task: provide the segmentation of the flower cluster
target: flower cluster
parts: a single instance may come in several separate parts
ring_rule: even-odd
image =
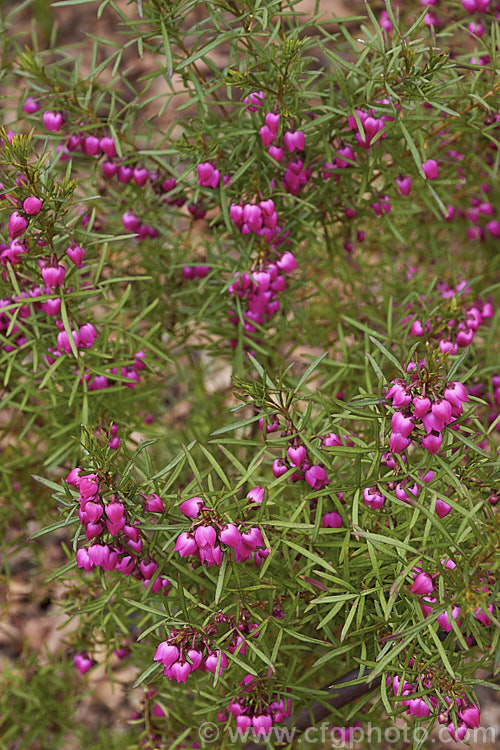
[[[407,316],[403,319],[403,323],[411,323],[410,336],[423,337],[427,340],[438,341],[441,352],[446,353],[456,354],[459,348],[469,346],[472,342],[480,325],[494,316],[493,309],[490,301],[477,300],[473,302],[467,300],[470,290],[466,281],[461,281],[454,287],[444,283],[437,285],[442,300],[446,300],[446,309],[434,318],[424,320],[422,315],[415,309],[415,305],[411,304]]]
[[[119,370],[116,366],[109,369],[109,376],[101,374],[92,375],[91,372],[86,371],[82,374],[81,383],[85,380],[89,391],[101,390],[111,387],[117,382],[131,389],[135,388],[140,382],[140,373],[146,366],[144,361],[145,357],[145,353],[141,350],[135,354],[131,364],[127,366],[123,365]]]
[[[283,131],[282,140],[282,145],[276,145],[275,140],[279,137],[280,123],[280,114],[270,110],[265,116],[265,124],[261,126],[259,133],[262,144],[267,149],[269,154],[276,162],[281,163],[285,157],[286,153],[291,154],[297,151],[303,152],[305,148],[305,134],[300,130],[291,129]],[[304,168],[304,161],[300,160],[288,162],[284,176],[280,181],[283,188],[292,195],[298,195],[301,189],[309,180],[312,174],[312,168]],[[258,97],[263,104],[263,95],[251,93],[251,97]],[[256,106],[248,106],[249,111],[256,111]],[[274,179],[270,186],[276,185]]]
[[[290,477],[291,481],[295,482],[303,480],[313,489],[318,490],[329,483],[328,475],[325,469],[322,465],[312,463],[308,456],[306,447],[300,443],[297,439],[293,439],[292,444],[287,450],[287,456],[285,459],[281,458],[275,460],[272,465],[273,473],[276,478],[286,474],[289,470],[294,469],[293,473]],[[324,445],[333,445],[334,443],[328,441],[328,435],[325,439]]]
[[[78,488],[80,505],[78,514],[85,533],[86,540],[92,544],[79,548],[76,555],[77,566],[87,571],[99,566],[103,571],[117,571],[142,581],[146,589],[152,582],[151,591],[156,594],[162,590],[167,593],[171,583],[164,577],[157,575],[159,566],[144,550],[146,538],[136,522],[131,523],[122,499],[114,493],[109,493],[104,503],[105,483],[96,473],[82,474],[81,468],[75,467],[66,478],[66,482]],[[161,499],[158,495],[144,496],[146,512],[161,513],[164,509]],[[114,540],[107,542],[103,540],[110,537]]]
[[[365,505],[375,510],[380,510],[385,502],[386,496],[386,492],[394,493],[397,498],[402,501],[411,504],[414,498],[418,497],[420,490],[420,484],[410,477],[404,477],[397,480],[387,482],[381,487],[380,483],[363,489],[363,500]],[[436,498],[435,511],[439,518],[444,518],[452,510],[451,506],[439,497]],[[389,452],[385,452],[382,457],[382,462],[390,468],[395,469],[396,463],[393,454]],[[430,469],[420,480],[420,482],[428,483],[435,477],[434,472]],[[403,461],[406,461],[406,456],[403,455]]]
[[[355,132],[355,137],[359,146],[365,150],[369,150],[375,144],[386,138],[387,134],[384,130],[387,121],[394,119],[389,116],[376,117],[375,111],[363,112],[365,111],[356,108],[356,116],[349,116],[348,122],[349,129]],[[377,138],[379,132],[381,135]]]
[[[386,682],[388,687],[392,686],[393,692],[409,714],[420,718],[427,717],[441,706],[440,700],[436,694],[429,694],[424,697],[420,697],[416,695],[425,692],[429,693],[435,686],[433,675],[423,672],[414,683],[410,683],[396,675],[394,677],[386,676]],[[446,724],[451,737],[457,742],[463,739],[469,728],[475,728],[479,726],[480,720],[479,706],[468,701],[464,694],[459,697],[451,698],[445,695],[441,697],[447,708],[439,714],[439,723]],[[454,709],[458,718],[457,726],[450,719],[450,715]]]
[[[188,518],[195,519],[189,531],[182,532],[176,540],[175,549],[182,557],[195,556],[208,565],[221,565],[225,548],[233,548],[235,561],[239,562],[251,559],[253,553],[255,563],[259,566],[269,553],[269,549],[265,548],[260,528],[253,526],[239,529],[235,524],[224,520],[214,510],[207,507],[202,499],[198,497],[192,497],[182,503],[180,507],[181,512]]]
[[[442,444],[443,432],[446,426],[455,427],[457,418],[463,414],[463,403],[469,400],[464,385],[458,381],[444,382],[439,376],[431,377],[424,362],[417,363],[411,362],[406,369],[410,374],[409,383],[401,378],[394,379],[387,393],[387,398],[392,400],[392,407],[397,410],[393,413],[391,423],[390,450],[397,453],[404,451],[415,437],[414,431],[417,427],[417,433],[421,438],[421,447],[433,454],[438,452]]]
[[[254,736],[265,734],[271,730],[273,723],[281,723],[291,714],[291,706],[290,699],[284,699],[277,696],[270,700],[265,687],[251,675],[247,675],[239,684],[243,689],[238,696],[232,699],[228,707],[228,712],[232,714],[236,721],[236,726],[240,734],[252,729]],[[226,716],[222,715],[221,720],[226,721]]]
[[[163,664],[164,668],[163,674],[170,680],[174,680],[178,683],[185,683],[189,674],[199,669],[202,673],[208,671],[215,675],[220,673],[228,664],[226,655],[218,649],[213,648],[211,638],[214,634],[214,628],[209,628],[210,635],[201,634],[192,627],[177,629],[171,629],[169,638],[158,645],[155,655],[154,660]]]
[[[277,295],[286,289],[286,283],[285,276],[297,268],[297,263],[293,254],[287,251],[278,256],[276,261],[265,264],[261,264],[259,268],[248,273],[234,274],[234,280],[230,285],[228,291],[231,296],[236,297],[243,303],[244,307],[242,314],[244,319],[243,328],[246,337],[257,330],[255,326],[261,326],[272,318],[280,310],[280,304]],[[240,318],[235,310],[230,310],[229,316],[230,320],[234,325],[238,325]],[[236,347],[237,341],[232,339],[231,344]]]
[[[410,592],[422,597],[420,604],[424,617],[428,617],[436,606],[441,604],[435,597],[431,596],[436,587],[435,582],[441,573],[431,575],[420,568],[416,566],[413,571],[414,581]],[[486,597],[492,592],[487,580],[480,579],[479,584],[467,599],[467,604],[475,600],[472,611],[475,619],[484,626],[488,626],[492,623],[489,615],[494,613],[494,605],[484,603]],[[446,632],[451,632],[453,628],[447,610],[437,617],[440,628]],[[459,628],[461,624],[462,609],[453,603],[453,599],[448,592],[447,600],[452,602],[451,616]],[[447,570],[455,570],[456,564],[452,559],[442,558],[441,563]]]
[[[229,212],[230,217],[242,234],[246,234],[255,233],[258,237],[262,237],[265,242],[270,245],[275,246],[275,242],[282,230],[278,223],[278,216],[273,199],[262,200],[258,203],[232,203]]]

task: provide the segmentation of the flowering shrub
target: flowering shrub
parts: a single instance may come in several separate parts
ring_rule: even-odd
[[[480,724],[480,711],[474,689],[481,668],[493,671],[497,632],[499,447],[498,286],[500,108],[497,59],[499,5],[492,0],[373,2],[349,17],[307,15],[300,0],[144,1],[99,5],[119,26],[120,38],[94,36],[91,58],[69,57],[54,32],[48,44],[31,44],[15,29],[22,7],[4,18],[6,104],[1,139],[0,332],[3,392],[2,527],[13,549],[29,528],[31,542],[57,532],[67,563],[51,573],[65,591],[61,605],[76,627],[66,641],[67,659],[55,658],[50,686],[72,670],[90,680],[103,663],[111,676],[118,660],[131,668],[127,689],[138,695],[125,742],[145,748],[197,747],[210,739],[200,727],[214,721],[217,747],[269,746],[279,724],[300,731],[319,724],[317,707],[345,742],[366,722],[441,721],[455,741]],[[0,727],[23,743],[34,741],[28,706],[13,713],[1,696]],[[43,740],[53,749],[64,739],[57,718]],[[330,702],[337,679],[355,700]],[[138,79],[131,74],[130,61],[145,63]]]

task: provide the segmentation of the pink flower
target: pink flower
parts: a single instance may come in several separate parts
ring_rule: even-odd
[[[218,187],[220,180],[220,171],[214,168],[214,166],[209,162],[207,162],[198,164],[197,169],[199,184],[201,186],[210,187],[214,189]]]
[[[275,459],[272,466],[273,474],[277,478],[287,473],[287,471],[290,469],[282,459]]]
[[[153,493],[145,496],[145,510],[151,513],[163,513],[165,509],[164,505],[161,499],[158,495]]]
[[[215,651],[206,658],[205,663],[207,669],[213,674],[220,674],[222,670],[228,666],[227,656],[221,651]],[[220,663],[218,671],[217,669],[217,663],[220,654]]]
[[[81,267],[82,263],[83,263],[85,251],[84,248],[77,245],[72,245],[67,248],[67,255],[72,262],[78,267]]]
[[[304,150],[305,146],[305,137],[303,131],[296,131],[294,132],[288,131],[284,133],[283,139],[284,145],[288,152],[292,152],[296,149],[300,150]]]
[[[25,231],[28,225],[28,220],[17,212],[13,212],[10,217],[8,226],[9,238],[14,239],[22,235]]]
[[[70,471],[65,480],[69,484],[71,484],[77,487],[79,486],[81,479],[80,481],[81,468],[75,467]]]
[[[42,201],[38,198],[34,196],[30,196],[24,200],[23,204],[23,208],[25,212],[29,215],[35,215],[39,213],[42,207]]]
[[[229,546],[234,548],[238,547],[241,543],[242,539],[241,533],[234,524],[228,523],[223,526],[218,535],[221,542]]]
[[[171,679],[175,679],[177,683],[185,683],[188,676],[191,670],[191,665],[186,661],[176,661],[171,668]]]
[[[462,720],[466,723],[468,727],[473,728],[479,727],[480,721],[480,714],[478,706],[473,704],[468,706],[464,709],[459,711],[459,715]]]
[[[430,593],[434,590],[434,585],[432,579],[429,574],[422,572],[417,575],[411,588],[411,592],[420,595],[425,595]]]
[[[396,178],[396,183],[400,191],[401,195],[408,196],[411,190],[412,182],[411,178],[407,176],[405,177],[401,176]]]
[[[123,504],[117,502],[107,503],[105,510],[107,516],[113,524],[119,523],[123,518],[125,508]]]
[[[429,159],[422,163],[422,168],[427,179],[431,180],[432,179],[438,179],[438,163],[433,159]]]
[[[276,134],[278,133],[280,116],[281,115],[270,112],[265,115],[265,122],[267,126],[272,133]]]
[[[43,115],[43,121],[45,126],[49,131],[53,131],[57,132],[62,127],[63,121],[63,115],[59,112],[45,111]]]
[[[250,529],[247,529],[242,532],[241,540],[242,544],[243,544],[251,550],[254,550],[258,547],[263,546],[263,541],[262,534],[259,528],[255,527],[251,527]]]
[[[100,148],[104,154],[110,158],[114,158],[117,154],[115,144],[113,138],[109,136],[105,136],[100,139],[99,144]]]
[[[411,443],[411,438],[404,437],[401,433],[397,432],[391,432],[390,441],[390,450],[395,453],[400,453],[406,449]]]
[[[343,523],[342,517],[336,512],[331,512],[323,515],[322,524],[323,528],[338,528],[342,527]]]
[[[91,323],[87,323],[81,326],[79,331],[80,345],[85,348],[91,348],[97,335],[97,333],[94,327]]]
[[[441,499],[437,497],[436,501],[436,505],[435,509],[437,514],[439,518],[443,518],[452,510],[451,506]]]
[[[296,447],[290,446],[287,451],[288,457],[291,463],[295,466],[300,468],[306,459],[307,455],[307,450],[302,444]]]
[[[77,567],[81,568],[88,572],[94,567],[94,563],[90,560],[87,548],[79,548],[76,554]]]
[[[437,620],[440,628],[447,632],[452,632],[452,626],[447,611],[438,616]],[[452,619],[457,620],[460,614],[460,609],[456,606],[452,606]]]
[[[203,547],[207,546],[210,547],[214,547],[216,543],[216,531],[212,526],[208,525],[206,526],[199,526],[194,533],[194,537],[198,546]]]
[[[198,546],[193,535],[189,532],[182,532],[177,539],[174,549],[179,553],[181,557],[185,557],[195,553],[198,550]]]
[[[268,150],[269,155],[278,162],[280,162],[283,160],[285,153],[283,148],[274,146],[270,146]]]
[[[414,422],[409,417],[405,417],[401,412],[395,412],[392,416],[391,424],[393,432],[399,433],[405,438],[407,438],[414,428],[415,426]]]
[[[40,106],[36,100],[32,97],[28,96],[25,101],[23,107],[23,111],[29,114],[33,114],[37,112],[40,108]]]
[[[262,143],[264,147],[270,146],[276,137],[276,132],[273,132],[266,124],[260,128],[260,135]]]
[[[252,724],[256,735],[266,734],[272,727],[272,718],[268,715],[261,714],[259,715],[254,715],[252,718]]]
[[[265,493],[265,489],[258,486],[253,487],[248,493],[246,497],[253,502],[259,504],[262,502]]]
[[[99,478],[97,474],[90,474],[84,476],[80,478],[79,487],[81,497],[86,499],[88,498],[93,497],[97,494],[99,486]]]
[[[82,146],[82,150],[88,155],[93,156],[97,155],[100,151],[100,144],[99,139],[95,136],[91,135],[86,137],[83,141]]]
[[[59,265],[51,266],[45,266],[41,269],[41,273],[44,281],[49,287],[56,287],[63,284],[65,277],[66,272],[63,266]]]
[[[102,163],[102,171],[105,177],[109,179],[113,178],[116,174],[118,170],[118,166],[115,162],[106,161]]]
[[[76,668],[81,674],[85,674],[87,672],[92,668],[93,664],[92,659],[87,655],[81,652],[77,652],[74,657],[74,664]]]
[[[446,388],[444,392],[444,398],[452,405],[457,407],[461,406],[463,402],[467,402],[469,399],[465,388],[462,383],[456,381],[447,384]]]
[[[379,510],[383,505],[385,501],[385,497],[383,495],[376,486],[372,486],[363,490],[363,500],[365,505],[375,510]]]
[[[311,488],[316,489],[321,489],[325,485],[329,484],[329,482],[326,470],[322,467],[318,465],[312,465],[309,469],[305,471],[304,478]]]
[[[276,264],[280,270],[287,274],[289,273],[297,268],[297,262],[295,256],[291,252],[287,251],[277,260]]]
[[[430,706],[421,698],[417,698],[409,700],[409,713],[413,715],[418,717],[422,717],[429,716],[431,711]]]
[[[156,650],[154,658],[155,661],[163,663],[165,667],[170,667],[174,662],[178,660],[179,656],[179,650],[177,646],[170,644],[167,640],[159,644]]]
[[[133,168],[133,179],[138,186],[143,187],[149,178],[150,174],[148,169],[144,168]]]
[[[179,507],[180,511],[186,516],[193,519],[198,517],[201,511],[204,506],[204,501],[199,497],[192,497],[182,503]]]
[[[430,434],[429,434],[422,438],[422,445],[428,452],[432,454],[436,454],[439,450],[441,446],[442,442],[442,433],[435,430],[431,430]]]
[[[251,112],[257,111],[258,108],[263,105],[264,97],[264,92],[260,91],[258,92],[253,92],[248,96],[243,99],[244,103],[248,105],[247,109]]]
[[[428,413],[431,408],[431,402],[429,398],[416,396],[413,399],[413,413],[416,418],[421,418]]]

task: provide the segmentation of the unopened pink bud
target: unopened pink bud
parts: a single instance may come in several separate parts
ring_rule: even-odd
[[[117,154],[115,144],[113,138],[108,136],[104,136],[106,137],[101,138],[99,143],[100,147],[104,154],[110,158],[114,158]]]
[[[115,163],[110,161],[106,161],[102,163],[102,171],[105,177],[109,179],[113,178],[117,173],[118,169],[118,165]]]
[[[45,126],[49,131],[53,131],[57,132],[62,126],[63,122],[63,118],[62,114],[58,112],[46,111],[43,115],[43,121]]]
[[[265,115],[265,121],[266,125],[272,133],[276,134],[278,133],[280,116],[281,115],[270,112]]]
[[[260,135],[262,143],[264,147],[270,146],[276,137],[276,132],[273,132],[266,124],[260,128]]]
[[[27,97],[23,106],[23,111],[29,114],[33,114],[37,112],[40,108],[40,106],[36,100],[32,97]]]
[[[295,447],[289,447],[287,452],[289,460],[294,466],[301,467],[307,457],[307,452],[306,448],[302,445]]]
[[[283,148],[274,146],[270,146],[268,150],[269,155],[278,162],[280,162],[283,160],[285,153]]]
[[[38,198],[34,196],[30,196],[24,200],[23,204],[23,208],[25,212],[29,215],[35,215],[39,213],[41,209],[42,205],[42,201]]]
[[[80,653],[75,654],[74,659],[74,664],[76,668],[81,674],[85,674],[87,672],[91,669],[93,665],[93,661],[86,654]]]
[[[72,245],[67,248],[67,255],[72,262],[78,267],[81,267],[84,259],[85,252],[84,248],[77,245]]]
[[[116,524],[122,520],[124,513],[124,504],[116,502],[112,502],[107,504],[105,508],[106,515],[112,523]]]
[[[100,143],[98,138],[92,135],[86,137],[83,142],[83,148],[84,152],[88,155],[93,156],[97,155],[100,151]]]
[[[123,225],[125,229],[132,232],[136,232],[139,228],[140,222],[133,212],[128,211],[123,214],[122,221]]]
[[[133,178],[136,184],[140,187],[144,186],[148,179],[150,175],[149,171],[145,168],[135,168],[133,171]]]
[[[438,179],[438,163],[433,159],[429,159],[423,163],[422,168],[427,179],[431,180],[432,179]]]

